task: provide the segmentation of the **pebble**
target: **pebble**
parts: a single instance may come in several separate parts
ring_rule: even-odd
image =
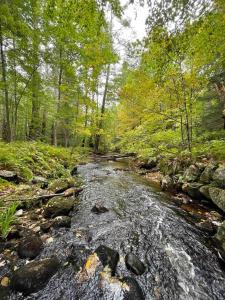
[[[15,216],[22,216],[23,214],[23,209],[18,209],[20,210],[16,211]]]
[[[3,277],[1,280],[1,284],[4,288],[5,287],[9,286],[10,282],[10,279],[7,277]]]

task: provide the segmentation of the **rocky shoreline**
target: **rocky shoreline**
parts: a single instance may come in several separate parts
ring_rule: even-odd
[[[201,157],[195,161],[188,159],[184,161],[177,158],[169,159],[163,159],[161,156],[156,158],[151,158],[147,161],[142,161],[135,159],[133,162],[137,173],[143,176],[148,180],[157,186],[163,191],[168,193],[174,202],[193,219],[196,226],[209,234],[212,238],[213,243],[221,254],[221,258],[225,261],[225,164],[209,160],[205,157]]]

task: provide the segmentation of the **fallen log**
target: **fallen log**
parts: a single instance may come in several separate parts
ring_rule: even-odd
[[[9,199],[7,198],[1,201],[5,202],[3,203],[12,202],[17,202],[21,203],[29,201],[30,201],[34,206],[37,201],[37,205],[40,201],[44,201],[45,204],[49,199],[50,199],[54,197],[63,197],[76,196],[83,190],[82,186],[81,188],[74,188],[73,191],[69,192],[66,190],[65,192],[61,193],[48,194],[42,195],[35,197],[30,198],[14,199]]]

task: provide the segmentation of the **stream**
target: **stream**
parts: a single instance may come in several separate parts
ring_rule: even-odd
[[[119,252],[120,258],[116,271],[115,278],[124,278],[129,277],[135,279],[141,289],[145,299],[161,299],[208,300],[225,298],[225,273],[221,268],[216,255],[209,245],[207,235],[183,218],[176,207],[169,200],[167,196],[152,186],[144,179],[130,171],[119,170],[119,168],[126,167],[126,162],[106,162],[102,161],[79,166],[78,171],[84,182],[84,189],[79,197],[81,201],[77,212],[73,212],[71,229],[60,228],[54,232],[54,241],[46,246],[36,260],[56,255],[64,266],[53,276],[45,287],[40,291],[27,296],[19,295],[15,293],[10,294],[10,300],[30,299],[51,300],[90,300],[99,299],[112,300],[139,299],[127,296],[122,293],[120,285],[113,278],[100,282],[99,272],[95,272],[85,280],[81,281],[77,280],[78,264],[83,264],[89,255],[94,252],[97,247],[104,245]],[[130,252],[136,255],[146,266],[146,271],[141,275],[136,275],[127,269],[124,260],[125,255]],[[100,203],[110,210],[101,214],[95,214],[90,211],[95,203]]]

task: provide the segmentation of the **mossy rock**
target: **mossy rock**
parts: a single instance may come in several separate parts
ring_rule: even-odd
[[[47,218],[55,217],[57,216],[68,215],[71,210],[73,210],[74,206],[77,205],[78,205],[79,201],[78,199],[61,197],[54,197],[49,201],[44,210],[44,217]]]
[[[225,212],[225,190],[218,188],[214,187],[210,187],[209,189],[209,193],[210,197],[214,204],[218,206],[219,208]]]
[[[75,178],[71,177],[67,177],[69,178],[59,178],[52,181],[49,186],[49,190],[55,193],[61,193],[68,189],[69,188],[77,186],[79,186],[78,182]]]

